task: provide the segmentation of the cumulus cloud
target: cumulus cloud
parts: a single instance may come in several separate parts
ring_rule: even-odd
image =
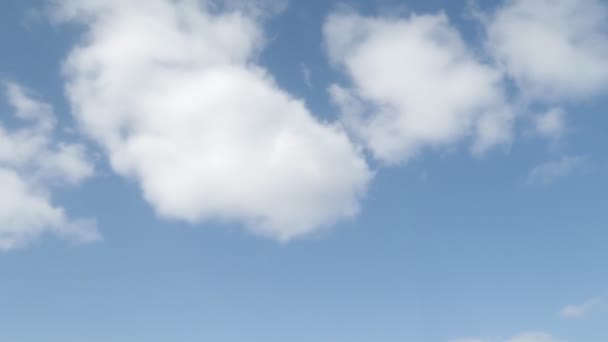
[[[586,301],[580,304],[576,305],[569,305],[561,309],[558,314],[564,318],[578,318],[586,316],[588,314],[602,302],[599,298],[594,298]]]
[[[549,161],[538,165],[531,170],[528,176],[528,183],[547,184],[552,183],[561,178],[563,178],[578,172],[584,171],[588,164],[586,158],[581,156],[564,156],[557,160]]]
[[[481,153],[496,145],[510,142],[513,113],[505,99],[502,74],[492,66],[482,63],[465,43],[458,32],[449,22],[445,14],[425,15],[412,15],[400,18],[382,17],[365,17],[349,11],[338,11],[328,17],[324,26],[325,45],[331,62],[348,76],[350,82],[346,85],[333,84],[330,88],[330,96],[343,112],[343,120],[357,137],[363,141],[377,158],[388,163],[405,162],[426,148],[438,148],[457,143],[466,138],[473,139],[473,152]]]
[[[53,204],[50,199],[52,190],[56,186],[77,184],[93,173],[93,168],[85,153],[85,147],[79,144],[60,142],[53,137],[56,124],[52,106],[32,98],[21,86],[14,83],[6,83],[4,89],[9,103],[14,109],[14,116],[24,124],[11,130],[0,123],[0,187],[2,191],[0,198],[0,252],[24,246],[47,232],[69,240],[79,242],[88,242],[100,239],[93,220],[72,220],[67,217],[64,209]]]
[[[578,99],[584,97],[596,95],[606,90],[608,83],[608,7],[603,0],[508,0],[491,15],[485,18],[488,41],[488,47],[507,73],[514,79],[522,92],[533,98],[548,100]]]
[[[488,55],[481,58],[474,48],[467,45],[443,13],[422,15],[366,17],[348,10],[339,10],[328,16],[324,26],[324,39],[327,53],[333,65],[347,76],[347,84],[332,84],[328,92],[343,114],[343,120],[353,135],[366,145],[376,158],[392,164],[406,161],[426,148],[450,147],[467,139],[473,140],[472,151],[477,154],[513,139],[513,121],[519,116],[527,115],[530,103],[541,104],[541,113],[532,117],[538,135],[555,140],[566,131],[565,111],[561,108],[567,104],[600,95],[608,90],[608,6],[600,0],[507,0],[490,12],[478,14],[487,38],[479,43]],[[515,87],[507,93],[507,80],[513,80]]]
[[[197,223],[213,220],[244,223],[251,231],[280,240],[285,240],[315,232],[341,219],[353,217],[358,211],[358,202],[372,176],[359,148],[353,145],[341,126],[316,119],[303,102],[279,88],[268,71],[256,63],[256,57],[265,42],[259,11],[242,8],[237,4],[228,9],[209,1],[179,0],[61,0],[56,2],[59,18],[81,23],[86,28],[82,40],[70,53],[64,64],[67,94],[75,116],[86,133],[103,146],[115,171],[138,182],[145,198],[162,217]]]

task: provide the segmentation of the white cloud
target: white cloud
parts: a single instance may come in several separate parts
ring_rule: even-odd
[[[349,86],[333,85],[329,89],[334,102],[342,109],[344,121],[359,139],[364,141],[376,157],[388,163],[405,162],[425,148],[438,148],[455,144],[466,138],[474,139],[473,152],[480,153],[498,144],[510,142],[513,113],[506,102],[502,82],[502,74],[492,66],[482,63],[470,50],[444,14],[428,15],[412,15],[406,18],[366,17],[350,12],[336,12],[328,17],[324,26],[325,42],[331,62],[346,73],[352,82]]]
[[[560,138],[563,134],[565,130],[565,113],[563,109],[559,108],[551,108],[551,109],[541,114],[536,116],[535,121],[536,130],[538,134],[546,138],[555,140]]]
[[[45,233],[50,233],[77,242],[87,242],[101,239],[92,220],[72,220],[67,217],[63,208],[53,205],[50,200],[50,193],[54,186],[64,184],[76,184],[92,174],[93,169],[85,154],[85,150],[82,145],[57,142],[52,135],[56,124],[52,107],[32,98],[18,84],[8,83],[4,85],[8,102],[15,109],[14,116],[25,123],[22,128],[8,129],[0,124],[0,187],[2,191],[0,198],[0,252],[23,246]]]
[[[598,306],[602,301],[598,298],[594,298],[586,301],[580,304],[576,305],[570,305],[563,308],[559,311],[559,315],[564,318],[577,318],[585,316],[591,312],[594,308]]]
[[[528,175],[528,182],[533,183],[548,184],[554,182],[559,179],[570,175],[577,172],[584,171],[587,165],[587,161],[585,157],[579,156],[564,156],[557,160],[545,162],[533,168]]]
[[[463,39],[444,14],[398,16],[392,15],[365,17],[347,10],[336,11],[327,18],[324,27],[325,46],[331,62],[349,78],[349,83],[330,85],[330,95],[343,114],[343,120],[354,136],[366,144],[375,157],[388,163],[404,162],[426,149],[450,147],[469,139],[473,141],[472,152],[479,154],[497,145],[508,143],[513,139],[513,122],[518,115],[525,115],[531,103],[547,106],[544,113],[533,117],[534,128],[538,134],[555,141],[567,131],[565,113],[560,106],[599,95],[608,90],[608,6],[599,0],[509,0],[500,5],[491,13],[479,13],[487,38],[484,44],[492,60],[485,63]],[[515,81],[515,91],[506,96],[505,81],[509,78]]]
[[[358,202],[372,175],[358,148],[352,144],[340,126],[319,121],[309,112],[304,103],[279,88],[265,69],[255,63],[256,54],[264,43],[260,19],[249,11],[212,8],[210,3],[190,0],[176,1],[63,0],[58,2],[60,17],[83,23],[87,32],[78,46],[72,50],[64,65],[67,92],[75,116],[86,132],[104,146],[115,172],[137,180],[147,201],[164,217],[196,223],[213,220],[242,222],[254,232],[280,240],[284,240],[314,232],[340,219],[352,217],[358,213]]]
[[[513,77],[523,93],[528,96],[540,99],[551,100],[577,99],[581,97],[596,95],[608,88],[608,7],[602,0],[509,0],[494,13],[485,19],[488,38],[488,47],[507,72]]]

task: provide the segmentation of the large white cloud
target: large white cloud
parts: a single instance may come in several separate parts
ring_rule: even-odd
[[[339,11],[329,16],[324,26],[325,44],[330,58],[334,65],[344,71],[352,83],[346,86],[333,85],[329,92],[344,114],[344,120],[358,137],[364,141],[377,158],[390,163],[402,162],[412,157],[425,148],[436,148],[454,144],[465,138],[473,139],[473,151],[479,153],[495,145],[507,142],[511,139],[511,123],[514,116],[506,102],[502,82],[502,74],[493,67],[482,63],[470,50],[444,14],[428,15],[412,15],[400,18],[382,17],[365,17],[349,11]]]
[[[76,184],[92,174],[93,168],[86,156],[84,146],[73,143],[63,143],[54,138],[55,120],[53,110],[49,105],[31,98],[18,84],[9,83],[5,85],[6,97],[13,108],[15,117],[23,123],[22,127],[9,129],[0,124],[0,187],[2,191],[0,198],[0,251],[12,249],[23,246],[45,233],[50,233],[77,242],[87,242],[101,239],[92,220],[72,220],[67,217],[63,208],[53,205],[50,200],[51,191],[55,186]]]
[[[491,15],[485,18],[488,40],[488,47],[508,74],[512,76],[525,95],[536,99],[561,101],[596,95],[608,88],[608,7],[605,1],[599,0],[508,0]]]
[[[255,14],[241,10],[225,10],[200,1],[138,0],[64,0],[57,2],[60,17],[84,24],[86,31],[79,45],[71,51],[64,65],[67,93],[76,117],[86,132],[105,148],[112,166],[120,174],[137,180],[145,197],[161,216],[195,223],[213,220],[242,222],[256,233],[283,240],[314,232],[340,219],[351,217],[357,213],[359,199],[372,175],[361,153],[338,125],[322,122],[310,113],[303,102],[282,91],[265,69],[255,63],[256,56],[264,42],[260,20]]]

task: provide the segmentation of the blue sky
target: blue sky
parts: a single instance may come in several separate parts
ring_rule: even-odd
[[[518,0],[475,3],[464,1],[267,1],[249,2],[74,0],[36,1],[9,0],[0,5],[0,77],[3,82],[0,110],[0,324],[0,341],[101,342],[164,341],[359,342],[602,342],[608,340],[606,199],[608,162],[605,156],[608,100],[608,5],[600,0]]]

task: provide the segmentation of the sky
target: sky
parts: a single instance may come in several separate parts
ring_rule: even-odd
[[[394,1],[194,0],[3,0],[0,7],[0,342],[98,342],[169,341],[192,342],[603,342],[608,341],[607,200],[608,2],[601,0]]]

